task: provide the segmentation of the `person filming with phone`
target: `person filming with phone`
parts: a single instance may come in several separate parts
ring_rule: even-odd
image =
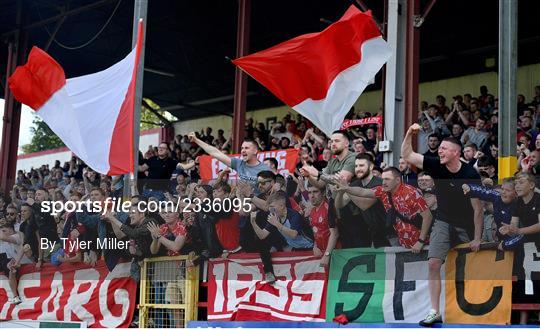
[[[292,209],[286,206],[287,198],[287,194],[282,191],[278,191],[273,194],[267,200],[269,211],[268,219],[263,229],[255,222],[256,216],[251,216],[251,224],[258,238],[264,242],[265,246],[271,250],[282,251],[311,251],[313,248],[313,234],[309,225],[299,213]],[[266,283],[272,283],[276,280],[272,272],[266,272]]]

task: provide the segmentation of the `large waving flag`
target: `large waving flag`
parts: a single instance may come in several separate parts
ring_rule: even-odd
[[[133,139],[135,90],[138,65],[142,46],[143,24],[140,20],[136,46],[123,60],[105,70],[89,75],[66,79],[63,68],[43,50],[33,46],[25,65],[18,67],[8,81],[10,89],[17,100],[33,108],[36,112],[70,149],[92,169],[102,174],[115,175],[132,172],[134,168]]]
[[[267,88],[278,98],[311,121],[329,136],[335,130],[339,129],[347,113],[376,74],[391,56],[390,47],[382,38],[379,30],[369,13],[363,13],[352,5],[339,21],[331,25],[322,32],[302,35],[265,50],[235,60],[232,62]]]

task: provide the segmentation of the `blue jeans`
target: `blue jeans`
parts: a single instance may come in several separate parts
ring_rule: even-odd
[[[154,317],[154,321],[155,327],[160,328],[164,328],[165,323],[164,320],[168,320],[169,324],[169,327],[171,327],[171,321],[173,321],[170,310],[164,309],[154,309],[153,311]],[[165,295],[167,284],[166,282],[153,282],[152,287],[153,285],[155,300],[152,302],[155,304],[166,304]]]

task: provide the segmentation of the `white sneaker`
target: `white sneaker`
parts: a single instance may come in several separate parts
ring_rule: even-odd
[[[15,297],[8,299],[8,303],[14,304],[16,305],[22,303],[22,301],[19,296],[15,296]]]
[[[276,280],[276,279],[273,273],[269,272],[265,273],[265,280],[263,282],[267,284],[273,284]]]
[[[236,253],[240,251],[241,249],[242,251],[242,247],[240,246],[238,246],[238,247],[232,250],[227,251],[232,254],[232,253]]]
[[[442,316],[436,310],[432,309],[431,309],[424,319],[419,322],[419,325],[425,327],[431,327],[435,324],[440,323],[442,323]]]

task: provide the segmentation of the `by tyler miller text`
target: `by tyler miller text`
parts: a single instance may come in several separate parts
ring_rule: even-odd
[[[96,239],[96,241],[82,240],[77,239],[75,240],[71,240],[67,238],[60,238],[60,241],[52,241],[46,238],[41,238],[40,243],[40,248],[43,250],[48,250],[52,253],[54,251],[57,243],[60,243],[60,247],[66,251],[71,252],[78,250],[88,250],[93,249],[95,244],[97,250],[112,250],[129,249],[129,241],[119,240],[115,238]]]

